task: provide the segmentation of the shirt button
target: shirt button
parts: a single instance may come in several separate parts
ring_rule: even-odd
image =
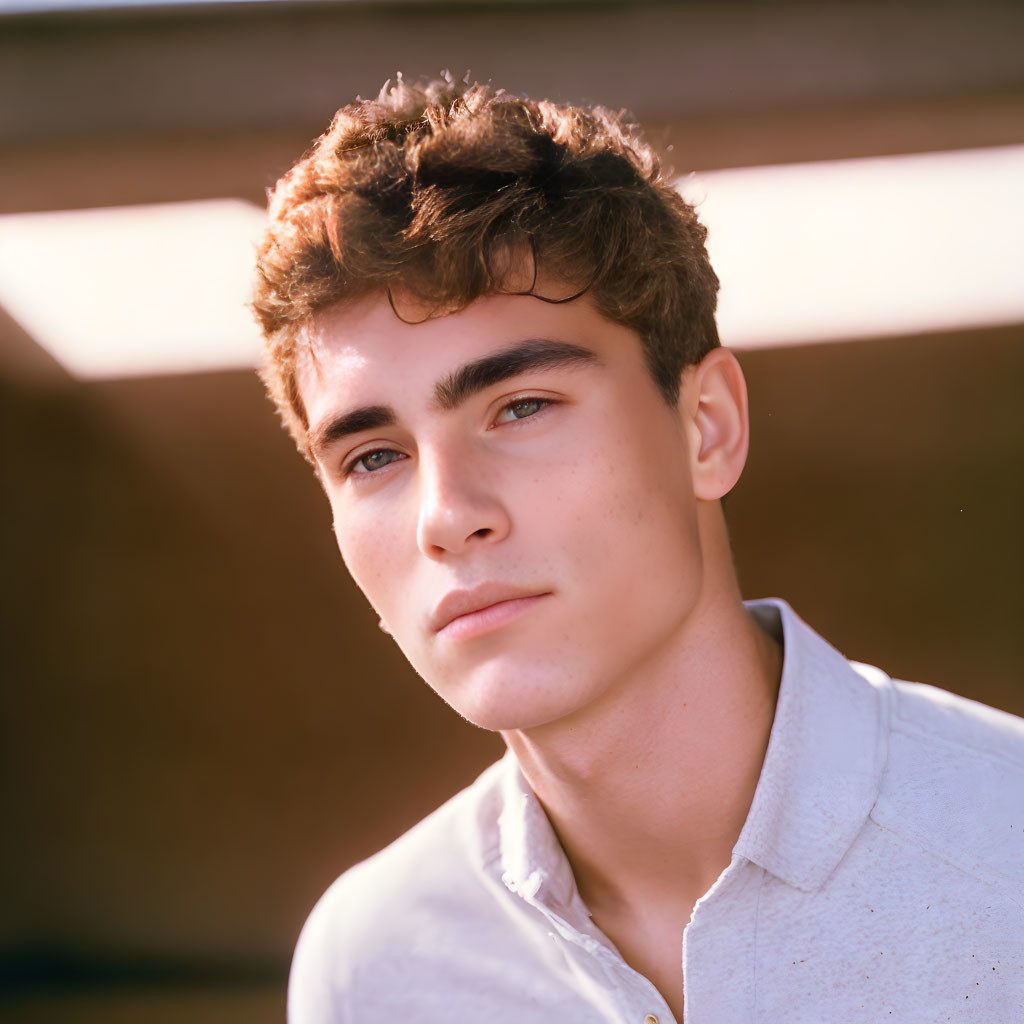
[[[653,1014],[647,1014],[644,1019],[644,1024],[659,1024],[658,1017]]]

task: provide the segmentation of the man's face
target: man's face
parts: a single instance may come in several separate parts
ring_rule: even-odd
[[[398,320],[384,295],[329,310],[309,329],[315,360],[302,359],[297,380],[309,417],[314,454],[333,512],[338,546],[349,570],[413,666],[440,695],[467,719],[490,730],[524,729],[572,716],[600,702],[610,702],[676,644],[700,594],[703,570],[684,416],[666,403],[650,376],[637,335],[600,317],[587,298],[556,306],[527,296],[489,296],[454,314],[412,325]]]

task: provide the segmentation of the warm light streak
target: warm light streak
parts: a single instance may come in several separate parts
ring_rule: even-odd
[[[248,308],[257,241],[265,224],[265,214],[256,206],[240,200],[213,200],[155,205],[0,216],[0,304],[71,373],[80,378],[106,378],[254,366],[261,340]]]
[[[1024,321],[1024,145],[990,149],[725,170],[694,176],[679,183],[690,201],[700,201],[700,218],[709,226],[709,252],[722,283],[718,322],[724,343],[744,347],[923,333]]]
[[[726,170],[688,177],[679,184],[709,227],[709,250],[722,284],[719,321],[723,342],[740,348],[923,333],[1024,321],[1024,145],[980,150]],[[247,308],[256,245],[264,223],[263,211],[238,199],[0,216],[0,304],[73,375],[88,379],[253,366],[260,350],[258,332]]]

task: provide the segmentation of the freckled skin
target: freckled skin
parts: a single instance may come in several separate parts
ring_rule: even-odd
[[[416,670],[455,709],[472,722],[492,730],[523,729],[571,717],[598,701],[612,701],[648,663],[676,643],[700,594],[704,568],[688,454],[688,434],[678,410],[666,403],[651,378],[636,334],[601,318],[586,299],[557,306],[519,295],[481,299],[462,312],[414,325],[401,323],[381,296],[322,314],[310,331],[317,364],[300,365],[299,386],[312,423],[352,408],[376,404],[394,407],[399,423],[348,439],[318,466],[334,515],[337,541],[346,565]],[[560,339],[595,351],[600,363],[536,369],[485,390],[454,410],[442,411],[432,403],[434,382],[458,367],[523,339]],[[446,593],[489,580],[548,595],[510,624],[467,643],[453,643],[429,629],[429,616]],[[404,456],[376,473],[344,477],[338,469],[347,454],[390,448]],[[521,421],[495,423],[495,413],[520,394],[552,402]]]

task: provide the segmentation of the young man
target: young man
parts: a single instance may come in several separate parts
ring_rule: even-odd
[[[780,601],[741,603],[720,503],[744,468],[748,426],[745,384],[735,358],[718,344],[714,321],[717,284],[694,211],[667,185],[650,150],[606,112],[530,102],[475,86],[460,95],[441,83],[421,91],[400,85],[348,108],[273,193],[256,304],[268,342],[267,387],[330,500],[340,552],[353,576],[419,674],[462,716],[505,737],[509,755],[391,847],[343,875],[311,914],[296,951],[288,1000],[292,1024],[344,1021],[663,1022],[741,1022],[1016,1020],[1024,1010],[1024,724],[1008,715],[845,661]]]

